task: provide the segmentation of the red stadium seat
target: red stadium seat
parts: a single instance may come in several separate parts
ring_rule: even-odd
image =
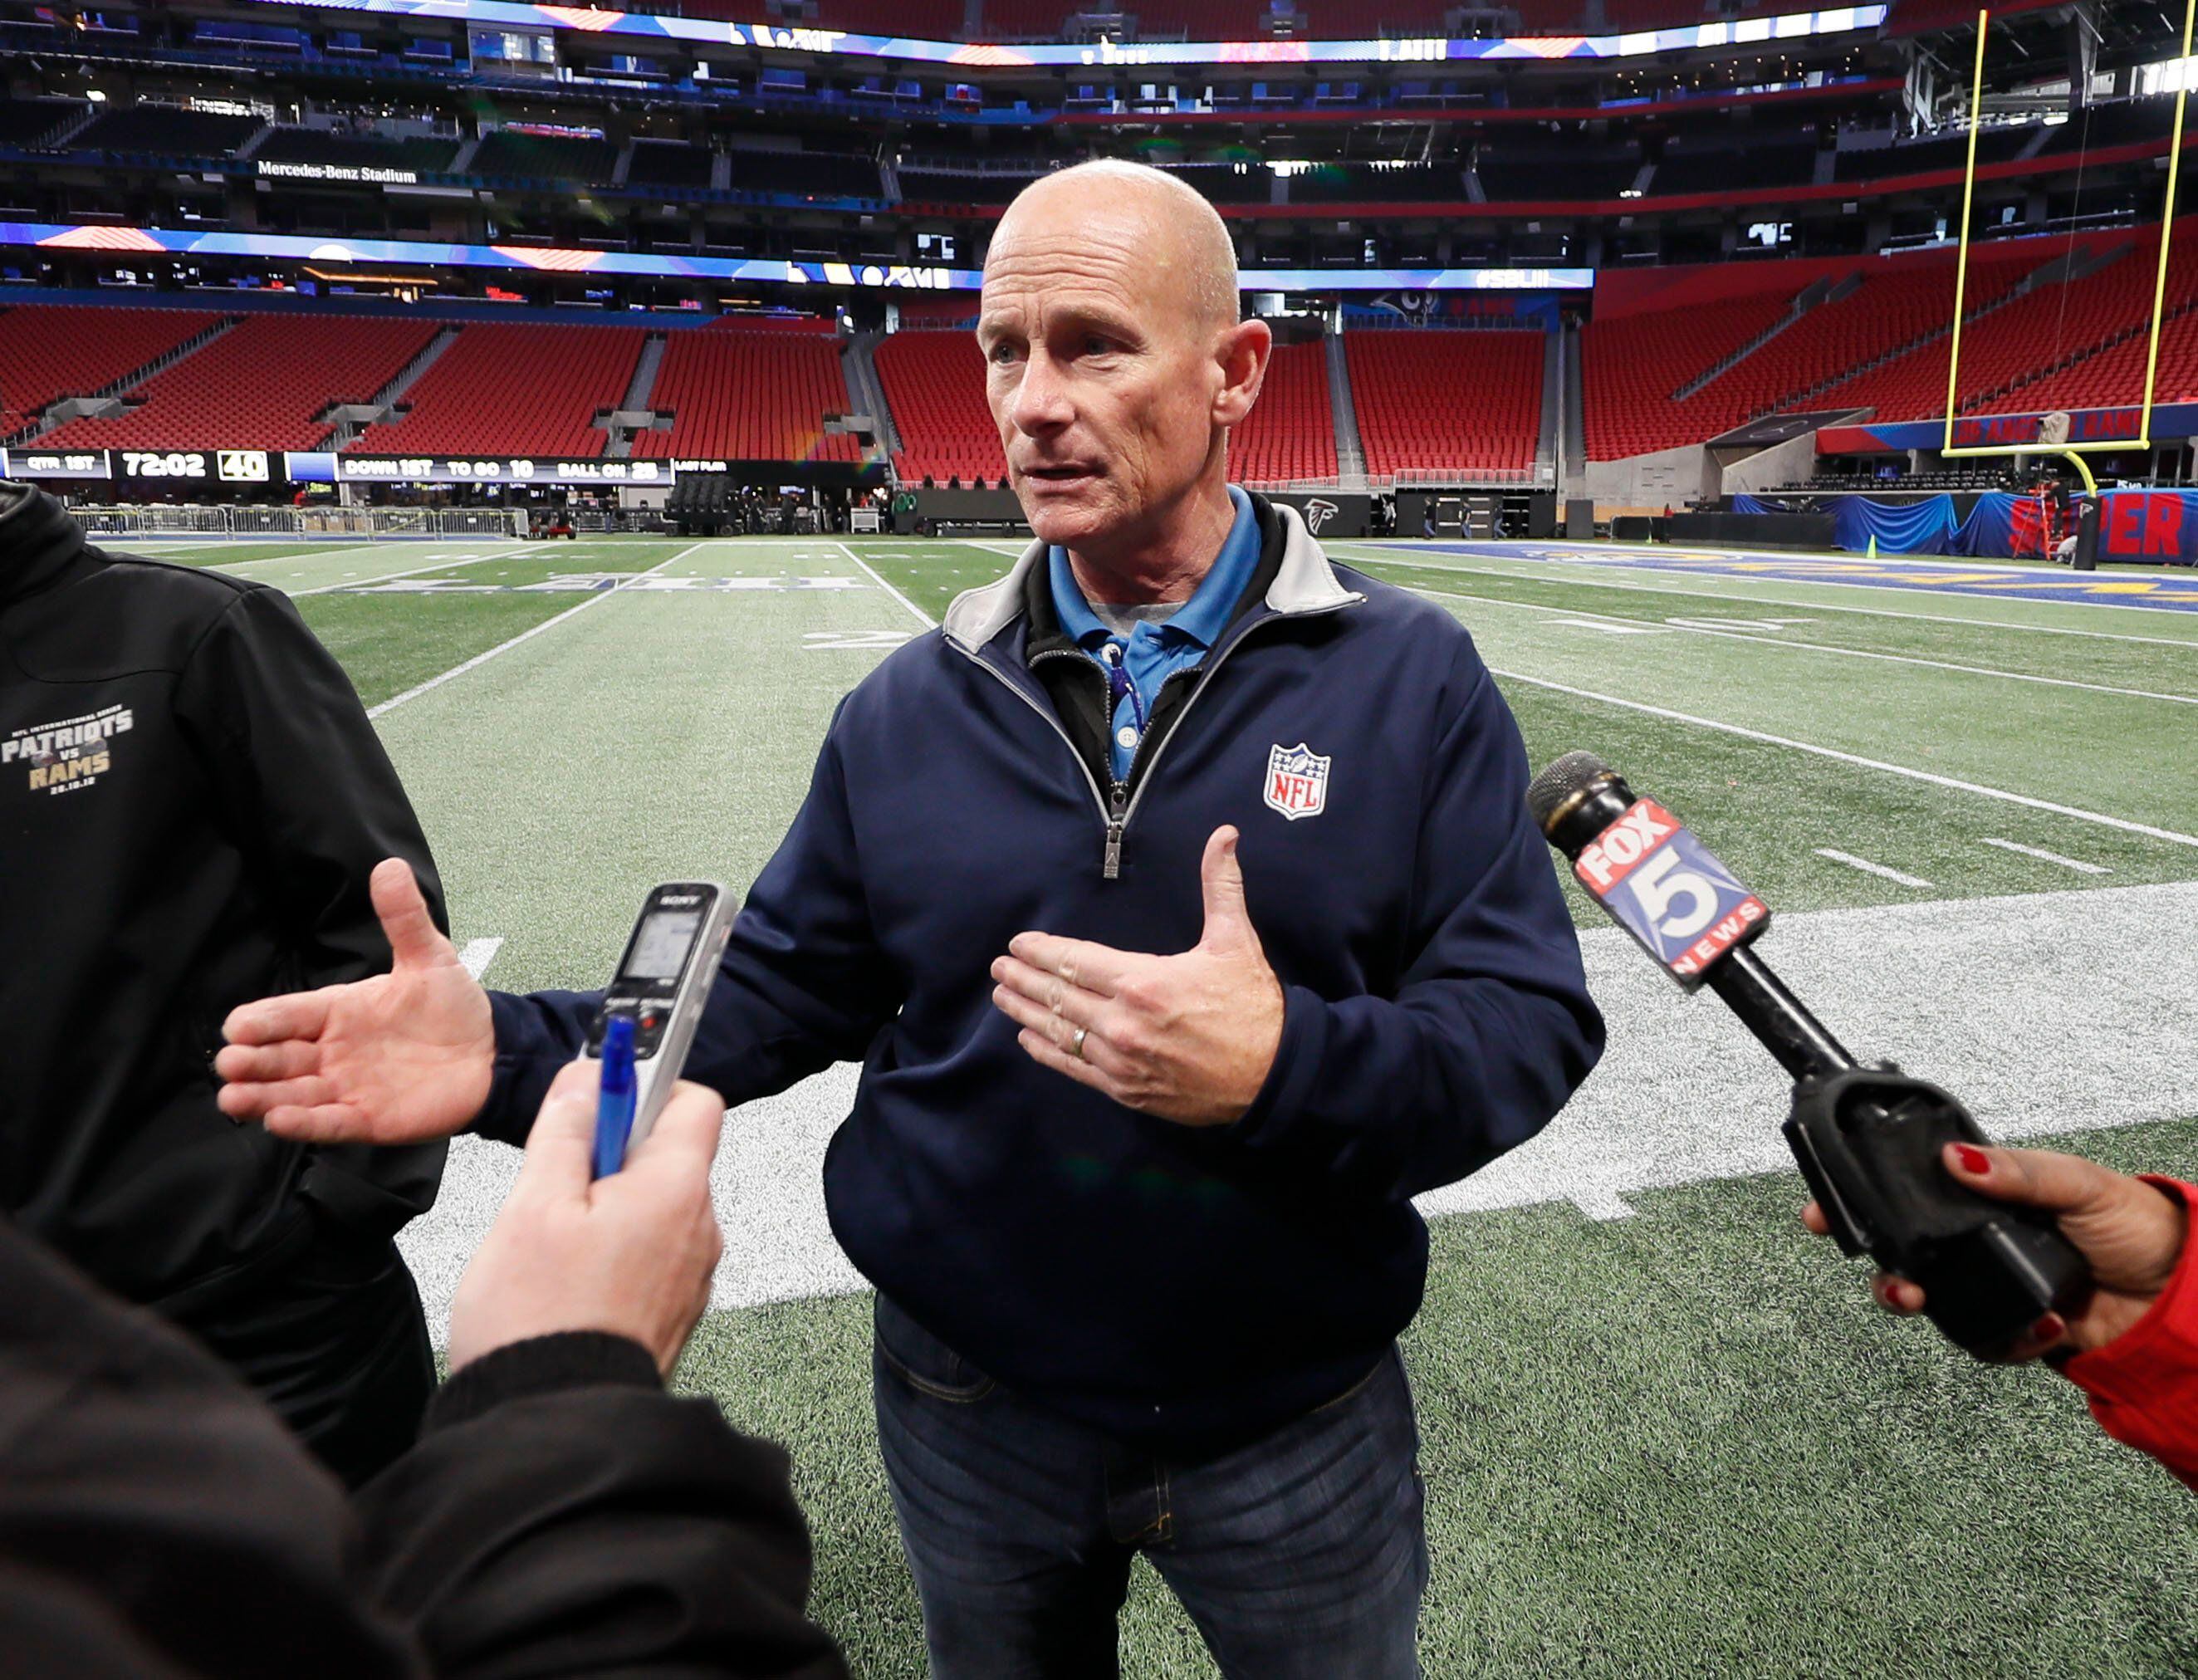
[[[405,393],[409,413],[394,423],[369,427],[348,453],[477,453],[518,456],[600,456],[608,444],[608,432],[596,424],[596,415],[617,408],[626,394],[647,336],[640,328],[515,323],[466,325],[455,341]]]
[[[391,382],[433,339],[440,323],[415,319],[267,314],[247,317],[231,329],[125,395],[140,405],[124,416],[73,421],[40,441],[55,447],[180,449],[233,447],[303,451],[322,446],[334,427],[322,416],[336,404],[366,402]]]
[[[1674,285],[1658,294],[1659,309],[1590,322],[1581,332],[1585,433],[1589,459],[1614,460],[1701,441],[1725,427],[1712,425],[1704,432],[1683,412],[1675,392],[1769,328],[1787,312],[1801,285],[1776,264],[1752,271],[1759,289],[1736,296],[1698,295],[1709,290],[1707,280],[1696,286]]]
[[[1823,393],[1849,369],[1899,352],[1918,339],[1946,328],[1951,318],[1956,282],[1954,253],[1939,250],[1914,258],[1862,263],[1860,284],[1834,301],[1820,304],[1682,402],[1670,402],[1660,410],[1645,403],[1640,415],[1656,415],[1670,443],[1701,443],[1771,412],[1839,404]],[[2043,259],[2032,247],[1987,247],[1973,253],[1965,298],[1969,307],[1980,308],[2002,297]],[[1678,338],[1683,330],[1666,316],[1660,323]],[[1852,275],[1825,276],[1846,281]]]
[[[632,439],[635,457],[795,461],[858,461],[861,449],[852,434],[823,433],[821,420],[826,413],[844,414],[851,409],[835,338],[810,334],[704,328],[672,332],[648,404],[674,417],[671,430],[643,432]]]
[[[151,363],[220,320],[215,313],[190,310],[35,305],[9,308],[0,320],[0,438],[27,426],[44,408],[67,396],[90,396]]]
[[[891,334],[877,346],[875,360],[902,445],[894,463],[900,478],[918,483],[927,476],[941,485],[957,477],[965,486],[979,479],[995,483],[1006,475],[1005,458],[986,401],[984,363],[973,335],[964,331],[906,330]]]
[[[1961,373],[1962,412],[2025,412],[2131,405],[2142,401],[2159,258],[2159,239],[2141,235],[2123,257],[2063,288],[2042,288],[2002,311],[2009,320],[1988,316],[1974,341],[1965,333]],[[2185,222],[2170,247],[2155,400],[2176,400],[2192,388],[2191,311],[2198,298],[2198,222]]]
[[[1333,480],[1338,470],[1332,406],[1328,387],[1323,343],[1317,341],[1276,346],[1260,394],[1247,420],[1232,432],[1229,445],[1229,476],[1235,482],[1249,485],[1278,485],[1297,480]]]
[[[2144,358],[2159,252],[2157,238],[2117,233],[2090,241],[2091,252],[2119,252],[2105,265],[2070,282],[2042,284],[2010,303],[1965,322],[1961,353],[1961,412],[2032,412],[2135,404],[2142,395]],[[1945,414],[1951,335],[1943,332],[1909,352],[1846,381],[1827,393],[1823,405],[1869,407],[1877,421],[1899,421],[1939,417]],[[2159,393],[2163,399],[2191,388],[2198,370],[2189,358],[2185,319],[2198,301],[2198,218],[2178,223],[2165,303]],[[2065,253],[2065,243],[2021,241],[2010,253],[2025,273]],[[1971,295],[1975,297],[1976,264],[1990,248],[1972,253]]]
[[[1345,340],[1353,403],[1368,472],[1377,479],[1404,472],[1440,473],[1497,481],[1524,480],[1535,465],[1540,432],[1546,334],[1539,331],[1429,329],[1346,332]]]

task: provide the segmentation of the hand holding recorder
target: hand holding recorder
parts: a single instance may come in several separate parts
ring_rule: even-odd
[[[530,1134],[519,1179],[462,1279],[451,1305],[448,1358],[451,1372],[500,1346],[542,1336],[582,1330],[618,1334],[642,1344],[667,1375],[707,1303],[711,1280],[724,1245],[710,1193],[710,1169],[722,1134],[724,1102],[714,1091],[683,1081],[668,1091],[660,1119],[611,1177],[593,1173],[599,1090],[592,1063],[577,1061],[560,1072]]]
[[[454,1135],[472,1122],[489,1097],[496,1039],[487,993],[462,966],[451,941],[433,927],[408,865],[395,858],[376,866],[371,882],[374,905],[393,952],[391,972],[365,980],[262,1000],[232,1011],[223,1029],[230,1041],[213,1064],[225,1084],[218,1102],[232,1119],[259,1119],[275,1134],[312,1142],[407,1143]],[[602,1127],[596,1176],[616,1171],[627,1148],[645,1137],[683,1066],[732,921],[730,895],[716,882],[674,882],[652,888],[584,1043],[581,1060],[601,1078]]]

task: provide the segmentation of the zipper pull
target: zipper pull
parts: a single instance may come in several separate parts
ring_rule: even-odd
[[[1119,877],[1121,848],[1126,817],[1126,786],[1117,780],[1112,785],[1103,857],[1102,879],[1114,880]]]

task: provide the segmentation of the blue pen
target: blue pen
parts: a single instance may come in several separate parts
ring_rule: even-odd
[[[594,1144],[593,1177],[599,1178],[618,1171],[623,1166],[636,1109],[637,1094],[634,1049],[635,1023],[630,1014],[613,1014],[606,1023],[601,1057],[602,1074]]]

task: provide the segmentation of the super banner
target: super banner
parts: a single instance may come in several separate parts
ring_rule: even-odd
[[[329,451],[276,451],[241,449],[116,450],[60,451],[18,448],[0,451],[0,479],[60,481],[106,481],[185,489],[205,487],[218,499],[220,490],[282,483],[346,483],[669,485],[675,477],[674,463],[659,460],[486,456],[339,455]]]
[[[2102,561],[2198,565],[2198,491],[2123,490],[2104,492],[2099,555]]]

